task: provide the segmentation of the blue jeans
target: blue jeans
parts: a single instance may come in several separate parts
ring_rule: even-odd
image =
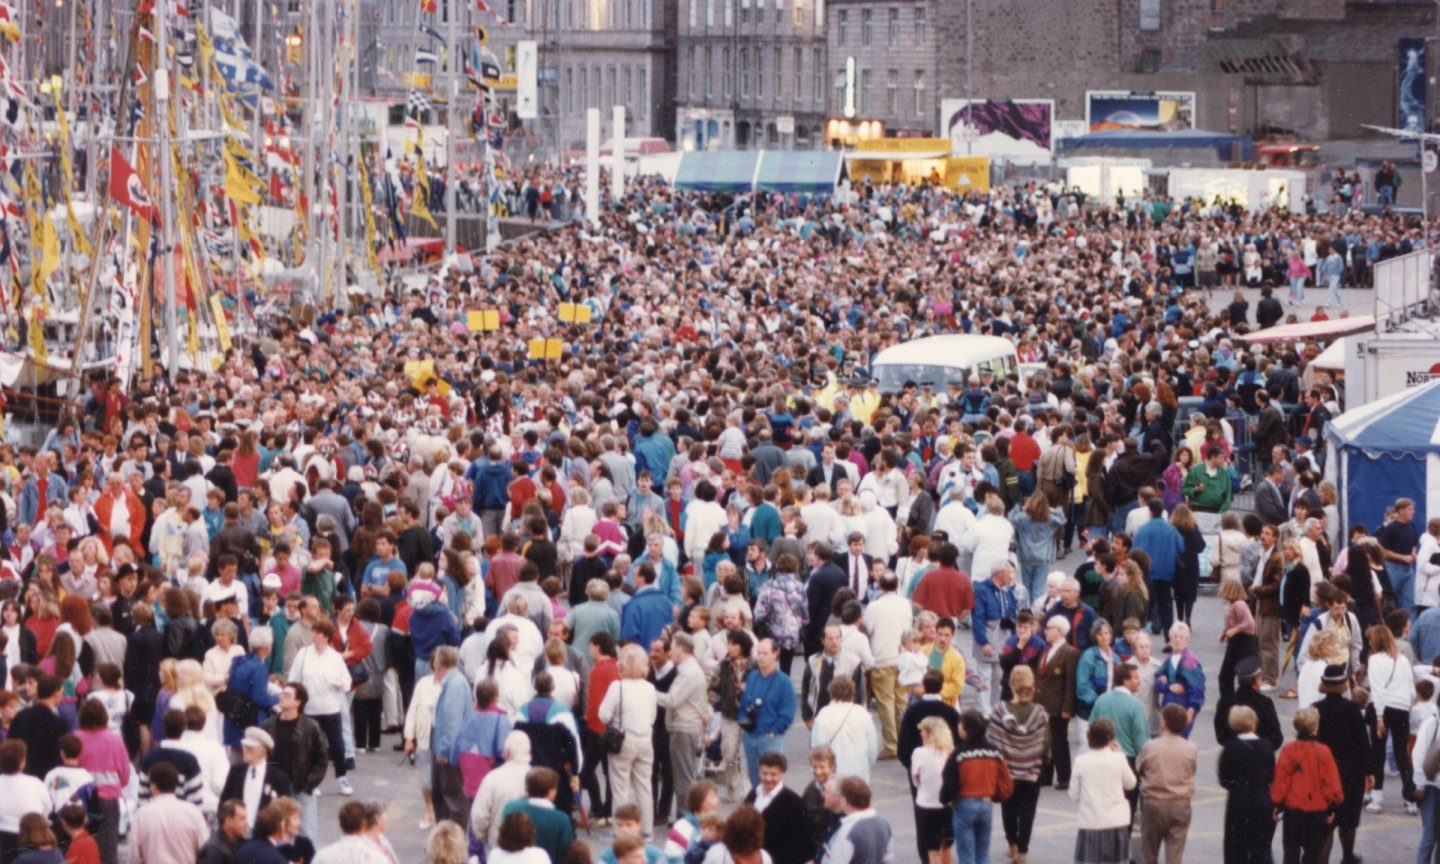
[[[1405,610],[1410,613],[1413,619],[1415,606],[1414,587],[1415,567],[1413,563],[1407,564],[1398,562],[1386,561],[1385,566],[1388,577],[1395,594],[1397,608]]]
[[[1437,824],[1440,824],[1440,789],[1427,785],[1423,790],[1423,797],[1419,805],[1422,828],[1417,853],[1416,864],[1434,864]]]
[[[1305,277],[1291,277],[1289,281],[1290,283],[1290,296],[1293,301],[1298,302],[1302,302],[1304,298]]]
[[[1328,297],[1327,295],[1327,306],[1338,307],[1343,305],[1339,291],[1340,285],[1340,277],[1336,275],[1327,276]]]
[[[1377,191],[1379,203],[1383,205],[1390,205],[1394,203],[1394,195],[1395,191],[1393,186],[1387,185],[1378,187]]]
[[[742,737],[742,742],[746,763],[748,776],[752,786],[758,787],[760,783],[759,773],[759,758],[762,753],[769,752],[783,753],[784,734],[770,734],[751,732],[743,732]]]
[[[1032,562],[1028,563],[1021,561],[1021,572],[1022,582],[1028,592],[1032,603],[1046,596],[1046,581],[1052,562]]]
[[[1108,524],[1109,534],[1113,535],[1125,532],[1125,525],[1129,514],[1140,505],[1137,499],[1121,505],[1114,510]]]
[[[308,838],[318,838],[318,801],[314,793],[302,793],[296,794],[301,810],[301,834]]]
[[[989,853],[993,813],[993,806],[987,798],[965,797],[956,801],[953,812],[953,830],[955,837],[955,860],[969,864],[990,864]]]

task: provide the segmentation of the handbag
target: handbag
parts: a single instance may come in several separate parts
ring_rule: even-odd
[[[626,734],[623,728],[623,679],[615,683],[619,690],[619,705],[615,717],[606,727],[602,734],[602,738],[607,751],[612,754],[619,753],[623,746]]]
[[[370,676],[363,663],[355,663],[347,666],[347,670],[350,676],[352,690],[364,685],[369,681]]]

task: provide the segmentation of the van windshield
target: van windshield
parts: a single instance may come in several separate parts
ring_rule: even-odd
[[[920,386],[942,391],[951,385],[966,386],[971,369],[965,367],[921,364],[898,364],[889,363],[874,366],[872,372],[881,393],[899,392],[908,381]],[[1009,377],[1015,373],[1015,364],[1010,357],[982,361],[974,367],[975,371],[986,369],[991,370],[1001,377]]]

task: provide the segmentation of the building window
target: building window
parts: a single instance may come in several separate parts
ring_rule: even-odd
[[[914,40],[917,45],[923,44],[926,38],[927,24],[927,13],[925,7],[917,5],[914,10]]]
[[[837,46],[846,46],[849,18],[848,10],[842,10],[837,13]]]
[[[774,95],[777,101],[782,101],[784,92],[783,79],[783,49],[777,47],[773,49],[773,59],[774,63],[773,67],[774,85],[773,89]]]
[[[568,66],[565,69],[565,87],[564,104],[566,112],[572,112],[575,110],[574,105],[574,81],[573,68]]]
[[[743,26],[749,24],[751,19],[751,7],[750,0],[740,0],[740,22]]]
[[[687,46],[687,75],[686,92],[687,96],[693,98],[695,92],[694,88],[696,77],[696,49],[694,45]]]
[[[715,7],[715,0],[705,0],[706,8],[706,27],[715,27],[715,17],[714,13]]]
[[[741,48],[738,53],[739,63],[740,95],[742,99],[748,98],[750,93],[750,53],[749,49]],[[742,22],[743,20],[743,11],[745,7],[742,4]]]
[[[785,23],[784,0],[776,0],[775,21],[777,27]]]
[[[638,85],[636,114],[638,118],[643,120],[646,115],[646,108],[648,100],[648,92],[647,88],[648,70],[646,66],[643,65],[638,68]]]
[[[715,77],[713,73],[713,55],[711,47],[704,47],[704,64],[702,73],[705,84],[705,92],[707,97],[713,96]]]
[[[1226,25],[1226,0],[1211,0],[1210,25],[1210,29],[1215,30],[1223,30]]]
[[[765,84],[764,53],[762,48],[755,49],[755,91],[757,100],[763,100],[765,92]]]
[[[835,80],[835,86],[836,98],[835,105],[837,113],[843,112],[846,105],[846,74],[843,66],[837,72]]]
[[[862,28],[861,41],[862,46],[870,46],[872,43],[873,32],[872,21],[872,10],[866,9],[861,11],[861,26]]]
[[[1156,47],[1150,47],[1142,50],[1140,58],[1139,65],[1142,71],[1148,73],[1158,72],[1162,63],[1162,53],[1160,49]]]
[[[814,77],[812,91],[814,101],[819,105],[823,105],[825,89],[823,82],[824,70],[824,54],[822,48],[814,48],[812,54],[812,73]]]
[[[924,116],[924,95],[926,83],[925,78],[925,70],[916,70],[914,74],[914,82],[913,86],[914,96],[914,112],[916,116]]]
[[[588,99],[589,85],[588,67],[581,66],[579,70],[579,86],[578,90],[579,96],[577,103],[572,110],[578,110],[583,108]]]
[[[633,68],[627,65],[624,70],[623,83],[623,96],[622,101],[628,108],[634,105],[633,91]],[[633,114],[633,106],[631,109]]]
[[[618,93],[617,84],[617,70],[614,66],[608,68],[608,81],[607,97],[606,101],[602,103],[602,107],[612,106],[617,104]]]
[[[731,98],[733,93],[733,69],[731,65],[731,61],[730,48],[722,48],[721,55],[721,59],[723,74],[723,97],[727,99]]]
[[[798,47],[793,50],[794,72],[794,89],[793,98],[795,102],[799,103],[803,98],[803,86],[804,82],[803,71],[803,49]]]
[[[898,70],[890,69],[887,74],[886,111],[887,115],[893,116],[897,113],[898,107]]]
[[[868,69],[863,69],[860,74],[860,90],[857,108],[857,113],[861,115],[867,114],[872,110],[873,104],[871,96],[872,70]]]
[[[888,11],[888,47],[896,47],[899,45],[900,33],[900,13],[898,8],[890,8]]]
[[[692,30],[698,27],[698,17],[700,0],[689,0],[688,18],[689,26]]]
[[[1142,31],[1155,31],[1161,29],[1161,0],[1140,0],[1139,7],[1139,26]]]
[[[798,29],[803,25],[804,9],[804,0],[794,0],[793,5],[793,26]]]
[[[825,19],[824,6],[825,0],[814,0],[814,13],[813,22],[815,30],[820,30],[824,27]]]

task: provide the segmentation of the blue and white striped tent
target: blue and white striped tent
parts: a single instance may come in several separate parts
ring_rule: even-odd
[[[1342,538],[1352,524],[1363,524],[1372,532],[1383,523],[1385,508],[1401,497],[1417,501],[1416,521],[1422,523],[1430,516],[1440,516],[1440,378],[1343,413],[1327,426],[1328,452],[1326,475],[1340,490]]]

